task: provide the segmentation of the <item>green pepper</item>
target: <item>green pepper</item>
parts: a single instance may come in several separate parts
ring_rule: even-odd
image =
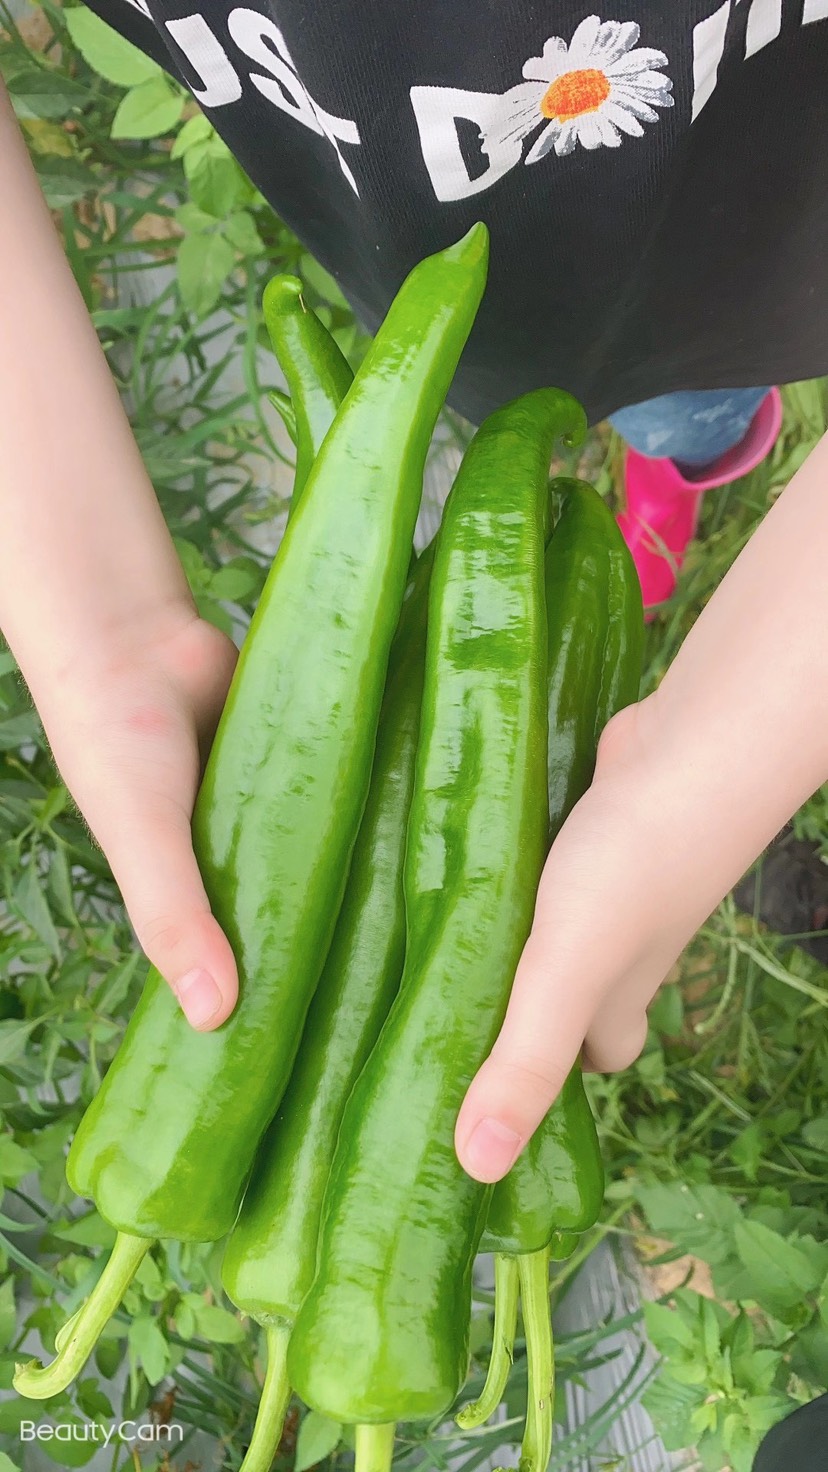
[[[428,587],[433,551],[430,547],[417,562],[392,649],[368,799],[351,863],[348,883],[329,954],[309,1012],[298,1057],[286,1092],[260,1149],[238,1220],[227,1244],[222,1271],[225,1290],[236,1305],[265,1326],[268,1368],[255,1426],[243,1472],[268,1472],[277,1448],[290,1391],[285,1361],[291,1328],[313,1279],[323,1198],[343,1112],[354,1083],[377,1038],[399,986],[405,951],[405,915],[402,875],[422,698]]]
[[[592,779],[598,742],[604,726],[617,711],[637,700],[641,673],[644,625],[640,585],[632,560],[611,512],[593,488],[581,482],[561,481],[556,485],[567,494],[545,558],[548,646],[550,840],[554,839]],[[513,1357],[518,1277],[524,1309],[529,1377],[529,1414],[521,1464],[526,1472],[544,1472],[551,1452],[553,1399],[551,1327],[548,1310],[548,1260],[568,1255],[582,1233],[596,1222],[603,1197],[603,1171],[597,1133],[577,1064],[557,1101],[510,1172],[494,1189],[483,1246],[496,1252],[496,1314],[489,1374],[481,1397],[457,1416],[464,1430],[483,1424],[502,1401]],[[498,1319],[497,1296],[505,1300]]]
[[[554,483],[565,499],[546,554],[546,581],[551,648],[549,680],[550,728],[556,733],[549,746],[550,834],[553,839],[592,780],[599,738],[612,716],[638,699],[644,644],[644,628],[640,588],[628,550],[610,509],[590,484],[564,478]]]
[[[267,1472],[279,1443],[290,1392],[285,1361],[291,1326],[313,1277],[323,1196],[343,1109],[355,1080],[378,1034],[399,985],[404,956],[405,930],[402,872],[422,695],[428,584],[434,546],[416,563],[392,649],[368,797],[331,948],[308,1015],[299,1054],[285,1095],[260,1148],[238,1220],[228,1241],[222,1269],[225,1290],[238,1307],[265,1326],[267,1370],[252,1438],[243,1463],[244,1472]],[[352,377],[338,347],[318,318],[304,307],[295,278],[276,277],[265,290],[266,318],[271,339],[293,396],[276,407],[292,427],[295,442],[301,425],[307,454],[315,458]],[[292,508],[301,494],[300,452]]]
[[[545,616],[543,598],[544,520],[549,459],[556,433],[583,429],[582,412],[570,397],[543,389],[501,409],[482,426],[469,447],[446,506],[432,572],[422,717],[404,873],[407,931],[405,966],[400,991],[374,1049],[347,1102],[325,1199],[316,1277],[296,1321],[287,1355],[290,1380],[307,1404],[334,1419],[357,1424],[357,1463],[376,1472],[390,1453],[396,1420],[442,1415],[455,1397],[466,1373],[472,1268],[491,1192],[464,1173],[454,1152],[453,1131],[463,1095],[498,1034],[520,952],[529,930],[547,838],[546,801]]]
[[[295,411],[292,400],[287,393],[279,389],[268,390],[268,397],[277,411],[292,442],[296,447],[298,436]]]
[[[403,944],[396,931],[403,926],[400,872],[419,715],[424,634],[417,637],[421,657],[411,659],[414,630],[408,598],[392,648],[367,802],[352,858],[345,895],[328,957],[308,1014],[299,1052],[286,1093],[261,1145],[223,1261],[224,1288],[238,1307],[264,1325],[267,1350],[266,1373],[252,1438],[243,1462],[245,1472],[270,1468],[282,1434],[290,1394],[285,1361],[289,1327],[314,1270],[321,1201],[341,1113],[352,1082],[382,1023],[401,973]],[[264,289],[265,318],[272,343],[293,397],[275,391],[270,395],[298,451],[290,515],[297,507],[309,470],[354,377],[328,330],[305,304],[297,278],[279,276]],[[416,603],[423,604],[427,585],[420,577],[423,590]]]
[[[297,449],[295,475],[289,517],[294,514],[311,470],[330,426],[353,381],[353,372],[335,341],[316,315],[304,304],[302,281],[291,275],[277,275],[268,282],[263,295],[264,319],[272,345],[288,384],[291,414],[280,395],[271,395],[272,400],[283,417]]]
[[[495,1186],[483,1243],[484,1249],[511,1254],[538,1251],[549,1245],[555,1232],[565,1231],[579,1234],[595,1225],[603,1199],[603,1169],[594,1121],[584,1089],[580,1068],[576,1065],[570,1073],[557,1100],[505,1181]]]
[[[299,507],[288,528],[253,619],[204,775],[193,817],[194,846],[214,911],[233,947],[240,974],[240,1000],[230,1019],[210,1034],[193,1032],[163,979],[153,969],[115,1060],[80,1124],[66,1167],[70,1182],[121,1233],[109,1265],[50,1367],[20,1366],[14,1383],[21,1394],[43,1398],[57,1393],[77,1374],[153,1238],[214,1241],[232,1227],[256,1150],[285,1090],[307,1010],[330,944],[367,792],[390,646],[399,617],[430,437],[481,299],[487,271],[488,233],[479,224],[458,244],[419,264],[402,285],[311,472]]]

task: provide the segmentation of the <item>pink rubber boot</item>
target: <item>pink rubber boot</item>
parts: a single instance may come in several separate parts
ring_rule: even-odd
[[[701,468],[698,477],[690,478],[671,459],[647,457],[628,447],[625,463],[626,509],[617,520],[634,559],[641,583],[645,608],[651,609],[671,597],[688,547],[696,532],[703,492],[731,482],[749,473],[767,456],[779,435],[782,422],[782,403],[778,388],[772,388],[761,403],[743,440],[723,455],[711,466]]]

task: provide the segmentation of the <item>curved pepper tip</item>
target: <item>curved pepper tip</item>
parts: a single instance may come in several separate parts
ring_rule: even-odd
[[[286,303],[292,301],[301,303],[302,295],[304,289],[302,281],[296,276],[286,273],[279,273],[271,278],[264,287],[262,302],[265,313],[272,309],[279,310],[284,310]]]
[[[570,396],[572,404],[574,424],[572,429],[562,435],[563,443],[570,449],[575,449],[581,446],[585,441],[588,429],[588,422],[585,410],[578,400]]]
[[[475,258],[488,259],[490,240],[489,229],[483,221],[479,221],[471,227],[463,237],[443,252],[444,258],[450,261],[462,261],[470,264],[474,263]]]

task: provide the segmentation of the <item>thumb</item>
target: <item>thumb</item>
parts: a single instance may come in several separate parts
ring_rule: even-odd
[[[536,927],[526,944],[515,978],[507,1014],[497,1042],[471,1084],[458,1117],[454,1142],[461,1165],[473,1179],[490,1184],[506,1175],[555,1100],[581,1050],[592,1012],[575,990],[560,987],[551,970],[551,950]]]
[[[238,973],[230,945],[211,911],[193,850],[189,816],[174,802],[155,795],[142,809],[125,812],[120,805],[111,832],[99,835],[139,942],[152,963],[170,985],[191,1025],[200,1030],[211,1030],[228,1018],[238,997]]]
[[[636,840],[627,805],[618,804],[594,785],[573,811],[552,846],[540,884],[533,927],[518,966],[503,1027],[493,1049],[470,1086],[458,1118],[454,1143],[461,1164],[475,1180],[494,1183],[506,1174],[554,1102],[581,1050],[595,1017],[611,987],[623,983],[647,933],[650,886],[641,875],[646,866],[635,857],[647,845]]]

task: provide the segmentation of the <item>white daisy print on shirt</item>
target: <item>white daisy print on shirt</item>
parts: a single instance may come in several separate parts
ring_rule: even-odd
[[[410,95],[419,131],[423,157],[438,199],[448,202],[484,192],[520,163],[534,164],[549,155],[570,156],[579,145],[588,150],[619,147],[625,139],[642,138],[647,126],[659,122],[659,109],[673,108],[672,81],[664,70],[669,58],[661,50],[639,46],[641,27],[633,21],[603,21],[593,14],[580,22],[569,43],[557,35],[547,40],[540,56],[530,57],[521,69],[524,80],[501,94],[440,86],[413,86]],[[488,163],[483,169],[469,167],[457,129],[460,122],[477,126],[481,158]]]
[[[505,106],[497,130],[481,143],[485,153],[510,139],[526,139],[541,123],[544,127],[526,157],[526,164],[535,163],[554,150],[559,157],[572,153],[579,143],[586,149],[621,146],[623,136],[642,137],[645,124],[658,121],[657,109],[673,107],[672,80],[658,69],[667,65],[668,57],[659,50],[637,46],[641,28],[634,22],[601,21],[597,16],[589,16],[578,27],[569,46],[558,36],[547,41],[540,57],[531,57],[522,69],[525,80],[503,95]]]

